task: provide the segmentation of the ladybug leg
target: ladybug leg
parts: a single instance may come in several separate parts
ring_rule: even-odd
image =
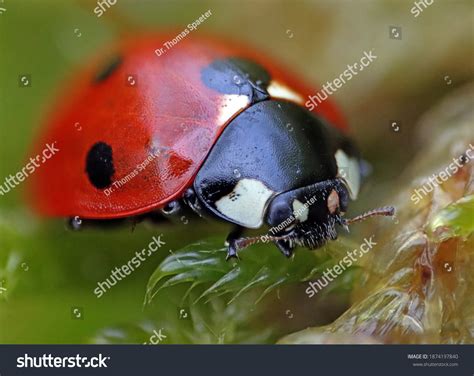
[[[274,243],[283,255],[287,257],[288,258],[292,256],[294,248],[288,240],[275,240]]]
[[[83,221],[77,216],[69,218],[67,223],[69,228],[75,231],[81,230],[83,226]]]
[[[236,244],[237,240],[242,236],[244,229],[243,227],[239,226],[235,226],[234,228],[229,234],[226,239],[225,245],[226,243],[227,247],[227,255],[226,260],[229,260],[231,258],[239,258],[237,253],[238,249],[238,248]]]
[[[171,217],[179,215],[182,211],[182,209],[181,204],[179,200],[175,200],[166,204],[161,210],[162,215],[166,217]]]
[[[183,196],[183,202],[190,208],[198,215],[201,217],[204,217],[203,212],[203,210],[196,194],[193,188],[188,188],[185,192]]]

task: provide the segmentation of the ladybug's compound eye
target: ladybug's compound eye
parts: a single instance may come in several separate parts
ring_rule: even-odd
[[[280,195],[275,198],[271,203],[267,211],[267,216],[266,220],[269,225],[276,228],[280,231],[285,229],[294,222],[293,218],[294,206],[295,206],[293,201],[293,208],[289,205],[288,198],[284,195]]]
[[[177,201],[172,201],[167,204],[161,209],[162,214],[166,215],[167,216],[175,214],[180,211],[181,207],[180,203]]]

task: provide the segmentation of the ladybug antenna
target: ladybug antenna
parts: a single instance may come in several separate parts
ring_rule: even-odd
[[[386,207],[382,207],[374,209],[350,219],[343,219],[342,221],[342,225],[345,226],[358,222],[362,221],[370,217],[377,216],[394,216],[395,212],[395,208],[391,206],[384,206]]]
[[[395,213],[395,208],[391,206],[386,206],[384,207],[376,208],[350,219],[345,219],[341,218],[339,224],[347,230],[348,230],[348,225],[365,220],[366,219],[375,216],[393,216]],[[248,237],[237,239],[235,242],[236,251],[239,251],[248,247],[254,244],[261,243],[274,242],[280,240],[287,240],[293,237],[289,234],[278,236],[274,236],[266,234],[266,235],[257,236],[253,237]]]
[[[260,236],[240,238],[235,241],[235,246],[237,250],[238,251],[239,251],[248,247],[254,244],[261,243],[274,242],[280,240],[287,240],[291,237],[289,234],[281,236],[274,236],[266,234]]]

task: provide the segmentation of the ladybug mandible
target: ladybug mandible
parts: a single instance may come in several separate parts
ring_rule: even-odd
[[[361,179],[360,156],[354,145],[345,133],[345,122],[335,106],[327,99],[309,111],[305,106],[305,99],[316,91],[275,63],[252,50],[206,38],[189,36],[160,57],[154,54],[155,49],[169,39],[168,35],[153,35],[120,42],[107,61],[95,61],[79,75],[66,92],[37,143],[37,151],[47,142],[55,141],[60,151],[31,177],[31,189],[34,206],[45,215],[104,221],[159,212],[168,217],[180,216],[183,210],[189,209],[201,216],[221,219],[235,225],[227,239],[228,257],[237,256],[237,251],[262,239],[241,237],[245,229],[267,229],[264,239],[274,242],[284,255],[290,256],[297,245],[314,249],[337,237],[336,224],[346,228],[351,221],[343,217],[350,200],[357,197]],[[393,208],[381,208],[357,217],[354,221],[373,215],[393,214]]]

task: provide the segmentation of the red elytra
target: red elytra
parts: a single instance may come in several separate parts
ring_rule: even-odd
[[[159,57],[153,52],[174,36],[168,35],[152,35],[122,41],[112,50],[123,58],[121,63],[104,81],[94,82],[99,66],[96,60],[78,75],[56,106],[31,155],[35,155],[48,143],[55,142],[59,152],[32,174],[30,191],[33,204],[40,213],[51,216],[76,216],[93,219],[111,219],[141,214],[161,207],[179,196],[190,186],[204,160],[226,125],[249,105],[231,99],[207,86],[201,80],[201,70],[216,60],[235,56],[253,60],[267,69],[273,79],[290,88],[306,100],[309,95],[314,95],[318,90],[308,85],[271,59],[245,47],[195,35],[189,35]],[[87,153],[96,142],[105,142],[113,148],[114,181],[125,179],[123,186],[113,186],[110,195],[92,185],[87,175],[85,166]],[[346,129],[345,121],[333,103],[327,99],[313,111],[340,129]],[[135,175],[137,165],[143,164],[150,154],[162,152]]]

